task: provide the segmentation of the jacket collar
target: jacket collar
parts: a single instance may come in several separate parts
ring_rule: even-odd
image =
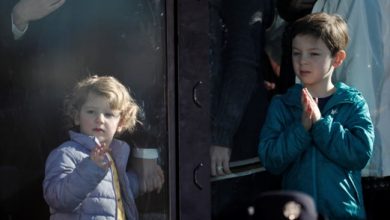
[[[115,161],[118,169],[124,169],[126,165],[130,150],[126,142],[121,141],[117,139],[113,139],[110,146],[111,150],[111,154]],[[96,146],[100,144],[99,140],[95,137],[72,131],[69,131],[69,133],[71,140],[87,148],[87,149],[91,150]]]
[[[335,83],[336,91],[333,95],[326,106],[325,110],[332,107],[336,104],[341,103],[348,103],[356,101],[356,96],[360,96],[360,92],[354,88],[351,87],[341,82]],[[303,87],[302,84],[297,84],[288,89],[288,90],[285,95],[282,96],[282,99],[285,104],[290,105],[297,106],[295,107],[301,108],[301,92]]]
[[[76,142],[90,150],[92,150],[95,146],[100,145],[100,144],[99,140],[95,137],[94,136],[90,136],[80,133],[72,131],[69,131],[70,138],[71,140]]]

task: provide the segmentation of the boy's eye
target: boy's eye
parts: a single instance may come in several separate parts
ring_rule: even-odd
[[[321,54],[314,52],[309,54],[312,56],[317,56]]]
[[[87,110],[86,112],[89,114],[94,114],[95,111],[93,110]]]
[[[300,52],[294,52],[293,50],[292,55],[295,56],[299,56],[300,54]]]

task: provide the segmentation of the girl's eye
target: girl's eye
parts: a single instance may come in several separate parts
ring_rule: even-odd
[[[111,113],[105,113],[105,116],[108,117],[112,117],[115,116]]]
[[[95,111],[93,110],[87,110],[86,112],[89,114],[94,114]]]
[[[311,56],[317,56],[321,54],[318,53],[310,53]]]
[[[109,112],[104,114],[107,118],[117,117],[119,115],[117,114],[112,112]]]

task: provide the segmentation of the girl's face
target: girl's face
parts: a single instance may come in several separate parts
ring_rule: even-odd
[[[305,87],[325,87],[331,84],[331,78],[334,68],[333,63],[333,59],[330,51],[323,41],[310,35],[298,35],[293,38],[292,44],[292,59],[294,71],[296,75],[300,80]]]
[[[86,102],[82,105],[80,110],[78,114],[75,119],[75,124],[80,126],[80,132],[90,136],[94,136],[98,139],[100,143],[105,143],[107,147],[110,145],[115,133],[121,129],[119,125],[120,121],[120,111],[111,109],[110,105],[107,98],[90,92],[87,97]]]

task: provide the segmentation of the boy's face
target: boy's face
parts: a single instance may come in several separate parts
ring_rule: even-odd
[[[296,75],[301,81],[304,86],[323,86],[331,82],[331,77],[334,69],[333,64],[333,58],[330,51],[323,41],[310,35],[296,35],[292,42],[292,59],[294,71]]]
[[[80,110],[78,114],[75,119],[75,124],[80,126],[80,132],[90,136],[94,136],[98,139],[100,143],[104,143],[109,146],[115,134],[118,130],[120,121],[120,111],[111,109],[107,98],[93,93],[89,93],[87,97],[86,102],[82,105]]]

